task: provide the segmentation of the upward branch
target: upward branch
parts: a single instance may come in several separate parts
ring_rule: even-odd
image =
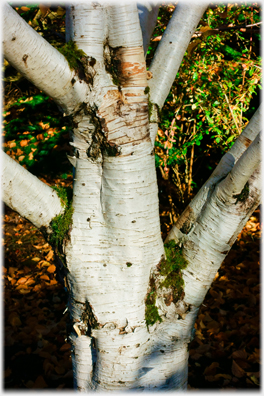
[[[148,48],[151,36],[156,25],[158,15],[159,11],[159,4],[155,2],[153,3],[144,2],[144,4],[137,4],[138,11],[141,29],[143,38],[143,43],[145,57]]]
[[[200,20],[208,5],[209,4],[197,2],[197,4],[183,3],[178,3],[175,10],[163,35],[150,66],[150,71],[152,72],[153,76],[149,83],[150,91],[150,98],[151,102],[156,104],[161,109],[169,93],[185,52],[189,44],[191,38]]]
[[[227,175],[255,138],[260,131],[261,119],[261,107],[259,107],[244,130],[227,153],[223,157],[209,178],[204,184],[190,203],[186,208],[168,234],[166,241],[175,238],[179,231],[184,225],[184,228],[190,230],[201,212],[206,202],[212,193],[217,183]]]
[[[30,81],[40,89],[47,93],[51,97],[59,104],[66,113],[71,113],[77,105],[85,100],[88,90],[87,85],[80,81],[75,72],[70,69],[67,61],[62,54],[53,47],[44,39],[31,27],[6,3],[3,7],[4,20],[3,45],[4,55],[9,62]],[[71,82],[74,77],[75,83],[73,87]]]

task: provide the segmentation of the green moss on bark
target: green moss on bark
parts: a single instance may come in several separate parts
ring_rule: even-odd
[[[156,304],[156,300],[157,294],[155,281],[153,277],[151,277],[150,280],[150,290],[148,294],[147,295],[145,303],[145,316],[146,324],[147,326],[152,325],[157,322],[157,321],[162,322],[162,320],[158,312],[158,309],[155,304]]]
[[[72,221],[73,208],[71,206],[67,208],[66,208],[64,213],[57,216],[53,219],[50,225],[52,232],[49,237],[49,242],[53,245],[58,248],[62,243],[68,232],[71,225]]]
[[[50,226],[52,233],[48,235],[48,239],[51,244],[57,248],[61,245],[64,239],[67,235],[72,222],[73,209],[71,205],[72,193],[72,189],[70,188],[66,189],[61,187],[53,186],[52,188],[55,190],[60,199],[62,204],[65,208],[64,213],[57,216],[51,221]]]
[[[80,50],[74,41],[69,41],[62,47],[57,49],[64,55],[64,56],[68,62],[69,65],[72,70],[78,68],[82,59],[82,58],[87,56],[83,50]]]
[[[162,319],[159,314],[158,309],[156,306],[157,293],[157,289],[165,288],[168,289],[168,295],[164,298],[166,306],[172,303],[176,303],[183,295],[183,290],[184,282],[182,278],[181,270],[185,268],[188,264],[182,253],[182,249],[179,248],[173,240],[164,245],[166,257],[161,260],[157,267],[157,272],[150,277],[150,287],[147,294],[145,304],[145,318],[147,326],[152,325],[158,321],[161,323]],[[159,283],[160,276],[164,277],[163,281]]]
[[[233,197],[237,199],[236,203],[241,202],[245,202],[246,200],[249,196],[249,184],[247,181],[246,183],[240,194],[236,195],[233,195],[235,196]]]

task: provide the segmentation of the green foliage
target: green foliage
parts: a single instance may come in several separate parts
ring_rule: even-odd
[[[214,9],[208,8],[197,29],[200,35],[199,39],[195,38],[191,41],[162,112],[160,126],[156,140],[156,166],[160,168],[162,176],[166,179],[171,178],[174,182],[177,188],[180,201],[184,202],[189,195],[193,185],[193,163],[200,164],[203,157],[207,157],[207,167],[204,172],[205,182],[216,162],[233,144],[235,140],[242,131],[258,105],[252,102],[259,92],[261,75],[261,66],[259,36],[249,29],[236,29],[224,28],[231,25],[235,26],[245,22],[252,24],[260,21],[260,7],[247,4],[229,4],[224,6],[218,5]],[[173,11],[173,6],[169,5],[160,8],[160,17],[149,48],[147,58],[148,64],[151,60],[156,47],[163,33]],[[212,30],[217,28],[223,29],[218,31]]]
[[[61,47],[56,48],[64,55],[65,59],[66,58],[71,69],[76,69],[81,66],[80,65],[82,60],[82,58],[86,57],[86,55],[84,51],[79,49],[75,42],[71,41],[69,41]]]
[[[43,93],[38,91],[38,93],[30,97],[23,96],[7,107],[3,115],[4,133],[4,151],[14,159],[34,173],[45,172],[53,174],[57,174],[63,170],[71,174],[71,167],[67,160],[65,153],[65,149],[70,150],[70,146],[68,146],[69,134],[71,129],[71,125],[68,119],[62,117],[56,105],[53,100]],[[61,147],[65,147],[64,151]]]

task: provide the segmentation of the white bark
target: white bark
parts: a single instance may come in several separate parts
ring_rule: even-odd
[[[194,32],[203,14],[208,6],[208,3],[198,2],[193,4],[187,3],[178,3],[159,44],[157,48],[149,69],[153,73],[153,78],[149,80],[150,94],[150,101],[155,104],[161,109],[168,95],[178,70],[187,47]]]
[[[3,6],[3,23],[5,27],[3,37],[3,48],[6,59],[30,81],[53,98],[62,109],[68,114],[72,113],[79,103],[86,101],[86,97],[88,93],[88,87],[78,77],[75,71],[70,70],[68,63],[62,54],[53,47],[32,28],[6,3]],[[74,87],[71,82],[74,77],[75,80]]]
[[[107,19],[105,9],[102,5],[95,3],[80,2],[68,7],[67,8],[67,24],[66,28],[69,27],[68,31],[67,40],[74,40],[78,47],[84,51],[87,55],[92,57],[99,61],[103,61],[103,45],[106,39],[107,31]]]
[[[109,29],[109,45],[114,48],[119,46],[126,47],[138,47],[142,46],[142,35],[139,23],[138,11],[137,10],[136,3],[131,3],[127,4],[119,4],[113,5],[108,7]]]
[[[199,307],[203,300],[222,262],[236,239],[239,232],[246,221],[260,203],[260,174],[256,171],[249,182],[250,194],[246,202],[236,202],[236,199],[230,194],[230,190],[226,191],[225,186],[225,180],[218,186],[211,197],[197,223],[184,244],[183,252],[189,263],[187,268],[183,272],[183,277],[185,284],[185,295],[184,299],[185,303],[195,307]]]
[[[159,11],[159,3],[155,2],[144,2],[143,4],[139,3],[137,5],[140,23],[143,39],[143,45],[144,51],[145,57],[147,52],[147,51],[152,34],[156,25],[158,15]]]
[[[248,148],[239,159],[225,179],[220,183],[221,187],[225,194],[234,195],[240,194],[243,188],[250,177],[260,165],[261,153],[260,154],[261,137],[259,133],[255,139]]]
[[[253,142],[241,157],[226,178],[219,183],[203,209],[193,228],[187,237],[184,243],[184,254],[189,263],[187,269],[183,270],[185,285],[185,294],[184,301],[188,304],[198,307],[202,302],[214,278],[215,274],[220,266],[246,221],[260,203],[260,135],[258,135]],[[240,198],[239,195],[248,180],[249,186],[249,192]]]
[[[3,151],[2,156],[2,199],[8,207],[16,211],[39,228],[43,226],[47,227],[53,218],[64,211],[60,199],[55,191],[29,172],[6,154]]]

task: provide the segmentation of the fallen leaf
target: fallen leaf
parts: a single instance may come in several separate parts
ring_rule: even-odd
[[[12,326],[13,327],[21,326],[22,323],[17,313],[16,312],[12,312],[8,317],[8,321]]]
[[[233,360],[232,363],[232,372],[234,376],[238,378],[242,378],[245,374],[245,371],[237,364],[235,360]]]
[[[71,349],[71,344],[67,343],[63,345],[62,346],[60,349],[61,352],[63,352],[67,351]]]
[[[214,375],[216,370],[216,368],[220,367],[219,366],[219,363],[218,362],[215,362],[211,363],[211,365],[207,367],[206,368],[203,373],[205,375]]]
[[[23,147],[27,146],[29,141],[28,139],[25,139],[20,141],[20,146]]]
[[[45,275],[41,275],[40,278],[40,279],[48,281],[50,281],[50,279],[47,275],[43,274]]]
[[[56,266],[54,265],[50,265],[47,270],[47,272],[52,273],[54,273],[56,270]]]
[[[56,366],[55,369],[56,373],[60,375],[64,374],[65,372],[65,368],[60,366]]]
[[[247,352],[244,350],[237,350],[239,351],[234,351],[232,354],[232,358],[235,359],[245,359],[243,360],[247,359]]]
[[[32,388],[38,388],[42,389],[44,388],[48,388],[48,386],[43,377],[44,376],[39,375],[41,376],[38,376]]]
[[[50,250],[46,257],[46,260],[49,261],[53,258],[54,254],[53,250]]]

